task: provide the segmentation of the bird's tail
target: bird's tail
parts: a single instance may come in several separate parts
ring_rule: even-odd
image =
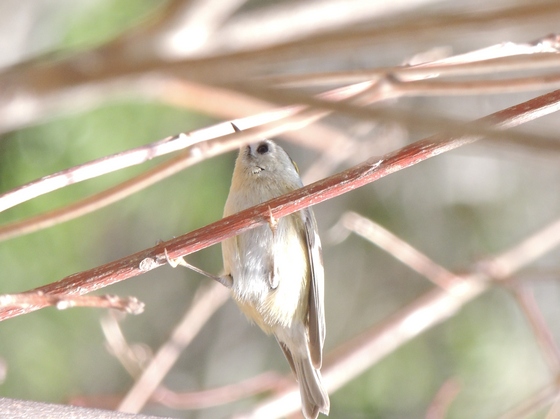
[[[314,419],[318,417],[319,412],[328,415],[330,407],[329,397],[323,385],[321,375],[319,370],[314,368],[309,357],[302,357],[298,358],[292,356],[294,370],[299,384],[302,403],[302,409],[306,419]]]

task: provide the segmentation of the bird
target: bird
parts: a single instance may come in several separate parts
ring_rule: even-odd
[[[269,223],[249,230],[222,242],[222,249],[225,277],[229,278],[233,299],[246,316],[266,333],[275,337],[298,381],[303,413],[306,419],[316,419],[320,413],[329,415],[330,401],[321,377],[322,355],[326,331],[324,308],[324,272],[320,239],[313,211],[309,207],[276,220],[270,214]],[[224,209],[224,217],[303,187],[296,164],[278,144],[267,138],[240,148],[235,164],[230,190]]]

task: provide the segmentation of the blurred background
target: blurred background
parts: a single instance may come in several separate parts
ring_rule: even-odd
[[[263,0],[212,2],[136,0],[3,0],[0,5],[0,146],[0,193],[72,166],[224,120],[253,114],[258,107],[229,107],[203,94],[180,98],[181,91],[170,91],[152,71],[133,81],[125,76],[72,86],[74,74],[97,74],[107,57],[142,72],[144,63],[223,56],[240,51],[264,51],[260,60],[238,61],[216,70],[214,80],[232,78],[354,70],[401,65],[424,53],[431,59],[464,53],[505,42],[528,43],[560,30],[556,4],[513,0],[467,1],[405,0],[392,2],[316,0],[310,2]],[[558,155],[533,148],[480,141],[399,172],[314,208],[323,242],[326,277],[327,353],[416,300],[435,285],[357,235],[338,243],[329,230],[348,209],[376,221],[453,272],[467,272],[479,260],[506,249],[557,218],[560,210]],[[402,346],[331,396],[331,418],[423,418],[443,384],[453,382],[458,390],[445,415],[450,418],[493,418],[522,401],[553,379],[527,320],[508,287],[496,286],[466,306],[455,316]],[[52,228],[0,242],[0,294],[22,292],[131,254],[221,219],[236,153],[229,153],[205,161],[103,209]],[[100,323],[106,312],[99,309],[79,308],[61,311],[49,308],[0,323],[0,396],[57,403],[79,402],[111,409],[134,381],[107,348]],[[269,370],[289,374],[289,368],[276,342],[248,323],[230,300],[211,319],[180,358],[163,383],[176,392],[196,391],[235,383]],[[136,297],[147,305],[142,315],[125,317],[120,324],[129,343],[154,351],[165,342],[191,302],[198,287],[209,280],[191,272],[166,266],[107,288],[101,292]],[[298,164],[307,184],[370,158],[383,155],[439,130],[398,125],[390,121],[366,121],[335,114],[319,122],[334,136],[352,143],[348,158],[310,172],[324,151],[308,144],[316,140],[303,130],[299,141],[292,136],[277,138]],[[458,96],[418,96],[385,101],[383,105],[470,121],[554,89],[546,88],[527,92]],[[0,213],[1,225],[66,205],[128,179],[161,162],[163,158],[64,188]],[[551,252],[514,278],[530,289],[553,338],[560,339],[559,251]],[[248,409],[259,398],[248,398],[226,405],[197,410],[178,410],[151,403],[142,412],[184,418],[222,418]],[[189,263],[218,274],[222,265],[219,245],[188,256]],[[523,125],[519,131],[555,137],[560,126],[557,114]],[[298,40],[331,33],[332,45],[297,51]],[[401,24],[401,29],[386,36],[351,38],[359,30],[387,28]],[[493,15],[495,20],[446,26],[446,18]],[[503,12],[532,5],[539,12],[522,19]],[[273,46],[292,42],[297,46],[272,56]],[[64,59],[71,63],[63,74],[48,72]],[[427,22],[422,30],[406,31],[407,22]],[[196,80],[197,72],[186,68],[185,80]],[[546,409],[532,411],[528,417],[546,417]]]

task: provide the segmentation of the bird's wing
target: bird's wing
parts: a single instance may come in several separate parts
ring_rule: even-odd
[[[310,208],[305,208],[302,212],[305,230],[310,267],[310,284],[308,300],[308,319],[309,341],[309,349],[312,362],[315,368],[320,369],[322,362],[322,354],[326,331],[324,311],[324,273],[321,244],[318,234],[317,224],[313,213]]]

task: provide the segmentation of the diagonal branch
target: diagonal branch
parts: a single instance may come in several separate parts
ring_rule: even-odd
[[[406,146],[379,159],[370,159],[347,170],[292,192],[243,211],[181,236],[126,257],[92,269],[71,275],[57,282],[33,290],[49,294],[85,294],[146,272],[165,264],[167,259],[164,250],[173,259],[190,254],[218,243],[227,238],[266,223],[272,213],[273,218],[280,218],[312,205],[331,199],[430,158],[473,142],[479,139],[472,136],[464,137],[452,135],[436,135]],[[479,121],[490,126],[512,127],[551,113],[560,109],[560,91],[554,91],[487,116]],[[0,321],[43,308],[43,305],[35,305],[24,308],[10,309],[0,309]]]

